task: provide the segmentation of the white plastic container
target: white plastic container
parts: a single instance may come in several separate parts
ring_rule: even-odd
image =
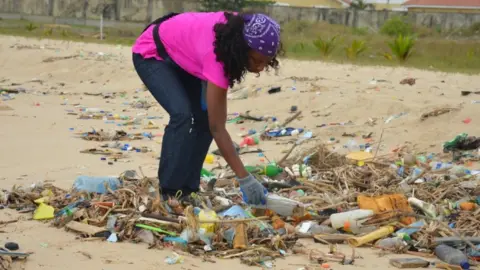
[[[354,234],[358,234],[367,231],[371,230],[372,227],[366,227],[362,225],[365,220],[366,219],[374,215],[374,210],[356,209],[358,210],[354,210],[340,213],[332,214],[330,217],[331,224],[334,229],[341,229],[345,231],[350,232]]]
[[[294,213],[293,212],[296,207],[304,207],[304,205],[300,202],[284,197],[275,194],[269,193],[266,197],[266,204],[264,205],[258,205],[254,206],[255,208],[262,209],[269,209],[282,216],[290,216]]]

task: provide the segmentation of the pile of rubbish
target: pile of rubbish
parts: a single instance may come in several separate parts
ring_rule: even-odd
[[[144,176],[140,167],[140,176],[135,170],[125,171],[117,177],[101,177],[79,176],[75,181],[71,190],[64,190],[49,184],[35,184],[29,187],[15,187],[3,191],[0,202],[4,208],[15,209],[22,213],[33,213],[34,220],[51,220],[56,227],[76,232],[82,237],[102,239],[111,242],[146,242],[152,249],[169,247],[201,257],[208,262],[216,258],[240,258],[242,263],[270,268],[274,259],[294,254],[302,254],[310,260],[304,269],[312,269],[329,263],[356,264],[355,248],[363,246],[377,248],[386,252],[408,254],[407,258],[390,260],[392,265],[399,268],[424,267],[432,263],[431,254],[435,254],[442,263],[466,269],[480,260],[480,171],[469,169],[480,157],[480,152],[474,138],[463,133],[444,145],[444,154],[412,154],[403,148],[389,156],[375,157],[367,147],[346,156],[330,151],[327,145],[321,144],[287,159],[291,151],[277,163],[259,166],[248,166],[247,170],[256,176],[268,191],[266,205],[246,205],[231,172],[224,168],[217,170],[202,170],[201,191],[190,196],[194,199],[187,204],[177,197],[164,199],[159,190],[157,178]],[[330,247],[330,252],[306,248],[303,243],[305,238]],[[103,137],[124,138],[128,134],[120,133],[109,136],[97,132],[86,135],[88,139],[103,141]],[[335,245],[345,243],[352,247],[352,255],[338,252]],[[165,260],[169,264],[182,263],[182,257],[179,252]]]

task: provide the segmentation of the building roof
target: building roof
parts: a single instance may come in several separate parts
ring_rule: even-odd
[[[414,7],[435,8],[451,8],[474,9],[480,9],[480,0],[409,0],[402,5],[408,8],[409,7]]]

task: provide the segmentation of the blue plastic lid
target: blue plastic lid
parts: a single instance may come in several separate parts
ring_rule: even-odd
[[[470,264],[467,262],[464,262],[460,263],[460,265],[462,268],[463,269],[470,269]]]

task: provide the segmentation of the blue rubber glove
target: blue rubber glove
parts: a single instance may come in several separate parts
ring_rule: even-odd
[[[236,180],[239,182],[241,192],[242,192],[243,199],[246,203],[254,205],[260,205],[260,204],[264,205],[266,202],[266,197],[267,191],[255,178],[255,177],[250,174],[245,178]]]

